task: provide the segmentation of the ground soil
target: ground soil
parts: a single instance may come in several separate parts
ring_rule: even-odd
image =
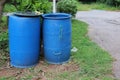
[[[56,76],[62,73],[67,72],[71,73],[74,72],[78,71],[80,67],[78,66],[80,65],[78,65],[72,61],[72,60],[65,64],[59,65],[47,64],[44,60],[40,60],[40,62],[35,66],[31,68],[21,69],[13,67],[10,66],[9,63],[4,65],[5,66],[0,67],[0,78],[2,77],[9,78],[7,79],[11,78],[15,78],[15,80],[20,80],[22,79],[27,80],[25,79],[30,80],[46,80],[50,79],[51,80],[55,80],[53,79],[57,77]],[[31,77],[32,75],[32,79],[26,79],[30,77]]]
[[[76,18],[79,20],[81,20],[88,23],[89,24],[89,28],[88,32],[89,30],[88,34],[91,40],[95,42],[104,49],[107,50],[114,59],[113,66],[113,73],[115,77],[119,80],[120,80],[120,12],[107,11],[101,10],[92,10],[90,11],[81,11],[77,13]]]

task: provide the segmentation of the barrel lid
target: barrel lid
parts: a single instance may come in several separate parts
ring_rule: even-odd
[[[62,19],[71,18],[71,15],[66,13],[52,13],[48,14],[43,14],[42,17],[48,19]]]
[[[41,15],[42,14],[37,14],[34,12],[14,12],[13,14],[17,16],[30,17],[36,17]]]

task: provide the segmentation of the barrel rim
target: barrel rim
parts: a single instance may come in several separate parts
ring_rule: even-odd
[[[71,18],[71,15],[66,13],[51,13],[47,14],[43,14],[42,17],[48,19],[64,19]]]
[[[18,12],[20,11],[16,12],[13,12],[13,15],[24,17],[36,17],[41,16],[41,14],[37,14],[34,12],[25,12],[27,13],[23,12]]]

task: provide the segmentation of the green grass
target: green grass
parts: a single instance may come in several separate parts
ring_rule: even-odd
[[[98,45],[91,41],[87,35],[88,29],[87,24],[83,22],[76,20],[72,20],[72,47],[75,47],[79,50],[76,52],[72,52],[71,57],[72,60],[70,61],[74,61],[74,63],[78,64],[80,68],[79,70],[71,72],[67,71],[69,72],[62,72],[56,75],[56,73],[52,73],[54,74],[51,74],[56,76],[52,78],[47,78],[47,80],[115,80],[112,77],[112,59],[110,55],[105,51],[98,46]],[[32,80],[32,76],[28,74],[28,76],[21,80],[27,79],[26,80],[29,78],[29,80]],[[11,78],[10,79],[0,78],[0,80],[11,80]],[[30,69],[33,74],[35,73],[34,69]],[[16,79],[14,79],[12,78],[14,80]]]
[[[77,6],[78,6],[78,11],[84,11],[91,10],[95,9],[104,10],[116,11],[120,10],[120,8],[118,7],[114,7],[101,3],[94,3],[84,4],[80,2],[79,2]]]
[[[111,77],[107,75],[111,75],[113,73],[111,72],[112,66],[112,59],[110,55],[105,51],[102,49],[97,45],[93,42],[91,41],[87,35],[88,30],[87,29],[87,24],[84,23],[76,20],[73,20],[73,26],[72,31],[73,29],[72,34],[73,34],[72,37],[73,35],[72,40],[73,38],[72,42],[73,46],[74,47],[78,48],[78,51],[76,53],[72,53],[72,56],[75,62],[79,63],[79,64],[81,68],[80,72],[80,76],[81,80],[95,80],[97,78],[101,80],[106,80],[107,77],[107,80],[111,80]],[[104,78],[106,79],[103,79]]]

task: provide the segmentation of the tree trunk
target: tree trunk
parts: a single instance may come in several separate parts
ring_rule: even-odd
[[[1,24],[2,12],[4,6],[7,0],[0,0],[0,24]]]

